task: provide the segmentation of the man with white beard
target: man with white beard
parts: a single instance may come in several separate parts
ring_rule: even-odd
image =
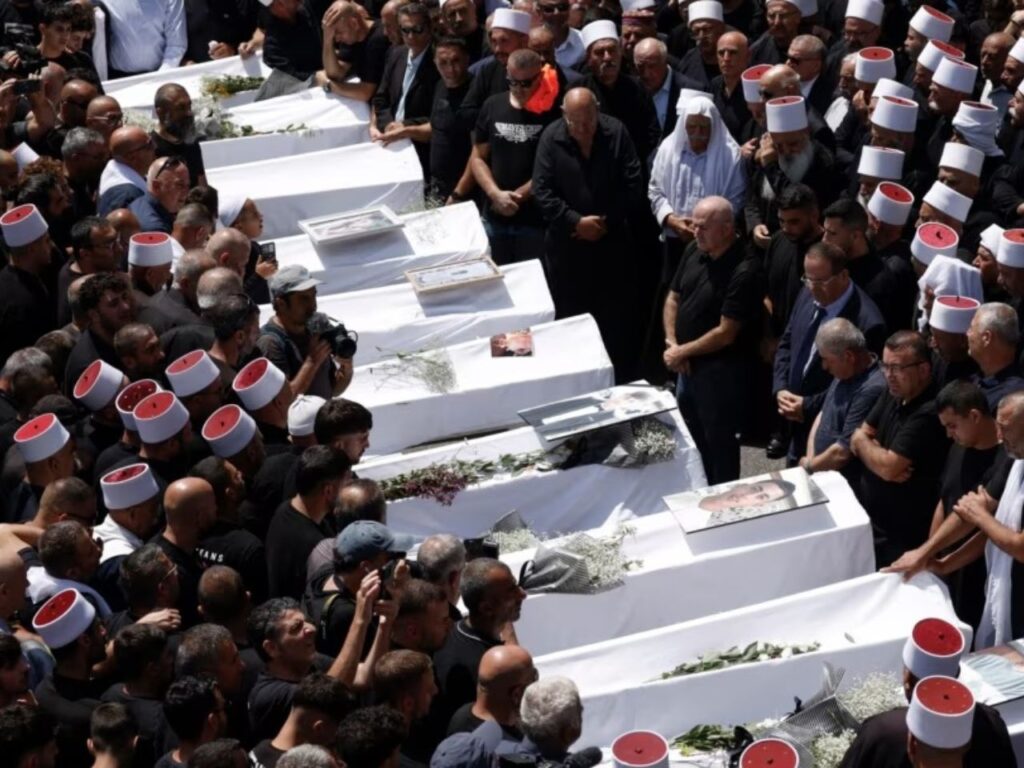
[[[971,98],[973,93],[978,74],[978,67],[968,63],[950,58],[944,58],[939,64],[933,76],[929,91],[927,105],[928,111],[935,121],[925,149],[930,167],[937,168],[945,145],[953,136],[953,120],[962,102]]]
[[[801,96],[786,96],[768,101],[766,105],[767,132],[761,136],[759,148],[754,157],[755,172],[748,187],[748,200],[745,210],[746,223],[756,245],[764,249],[769,242],[773,231],[778,228],[778,197],[793,183],[802,183],[813,189],[822,209],[838,198],[839,186],[833,177],[834,160],[832,154],[811,136],[805,102]]]

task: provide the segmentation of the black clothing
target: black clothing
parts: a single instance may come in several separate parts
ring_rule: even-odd
[[[479,634],[470,627],[467,619],[457,623],[449,634],[444,646],[434,654],[434,669],[439,691],[434,701],[438,722],[448,722],[459,707],[475,700],[479,663],[485,652],[491,648],[503,644],[501,640]]]
[[[180,594],[177,607],[180,609],[182,629],[186,629],[203,621],[198,612],[198,584],[205,566],[196,553],[185,551],[161,535],[157,535],[151,542],[162,550],[177,568],[177,572]],[[161,750],[156,754],[162,754]]]
[[[442,80],[437,80],[430,117],[431,130],[429,179],[434,193],[442,200],[446,200],[454,189],[464,170],[471,151],[470,128],[458,116],[458,111],[470,87],[470,80],[454,89],[447,88]]]
[[[260,13],[261,25],[265,33],[263,58],[266,65],[289,75],[301,81],[307,80],[323,67],[322,54],[321,20],[325,7],[314,9],[314,5],[321,5],[304,0],[298,9],[297,16],[291,24],[268,13]]]
[[[124,465],[125,460],[130,458],[133,460],[126,463],[135,463],[138,459],[138,448],[119,441],[99,454],[93,465],[93,472],[92,476],[94,485],[98,484],[100,478],[111,470],[115,466]]]
[[[549,279],[558,318],[589,312],[594,316],[620,381],[634,380],[642,343],[647,305],[642,301],[637,269],[627,254],[635,253],[635,233],[643,226],[644,217],[651,219],[641,163],[624,125],[612,116],[600,115],[589,158],[584,158],[576,142],[569,136],[564,120],[558,120],[545,129],[536,153],[533,180],[533,196],[548,226],[545,251]],[[572,237],[576,226],[583,216],[604,216],[608,233],[594,243]]]
[[[847,266],[852,281],[870,297],[881,311],[890,332],[909,327],[907,307],[911,306],[917,289],[917,281],[909,262],[897,259],[883,261],[869,244],[869,252],[861,257],[849,260]]]
[[[759,224],[765,224],[772,233],[778,229],[778,214],[777,201],[789,186],[795,183],[783,171],[779,163],[775,162],[766,167],[756,166],[747,188],[748,192],[744,215],[748,234]],[[818,199],[819,207],[823,210],[838,198],[841,186],[836,183],[833,154],[817,140],[812,140],[814,157],[807,171],[799,181],[814,190]],[[765,194],[765,184],[772,192],[770,196]]]
[[[377,128],[382,131],[392,122],[396,120],[397,111],[402,99],[404,78],[408,67],[409,48],[399,44],[388,51],[381,80],[372,101],[376,114]],[[404,99],[404,116],[401,121],[405,125],[420,125],[428,123],[432,109],[435,87],[440,78],[433,59],[434,53],[433,46],[428,46],[422,56]],[[429,172],[429,142],[414,141],[413,145],[416,150],[425,174]]]
[[[185,297],[178,288],[169,288],[155,294],[150,301],[147,308],[139,313],[137,321],[153,325],[146,319],[147,313],[153,313],[162,316],[165,327],[175,327],[200,323],[200,318],[196,308],[189,306]]]
[[[459,733],[468,733],[473,731],[485,721],[473,714],[472,710],[475,702],[471,701],[464,704],[458,708],[451,718],[446,733],[446,737]]]
[[[288,451],[268,457],[252,479],[247,478],[247,495],[239,510],[239,514],[243,527],[265,542],[267,529],[276,510],[283,500],[292,497],[286,486],[286,480],[296,465],[301,452]]]
[[[287,719],[297,684],[272,677],[263,671],[258,677],[249,696],[248,702],[251,733],[259,735],[264,734],[276,734]]]
[[[811,245],[820,240],[820,234],[809,241],[796,243],[780,231],[774,234],[765,252],[764,263],[767,296],[771,302],[770,325],[772,335],[778,339],[784,331],[803,285],[801,281],[804,256]]]
[[[81,335],[71,351],[66,366],[63,392],[71,392],[78,379],[88,366],[98,358],[120,370],[121,366],[120,360],[113,347],[87,329]]]
[[[223,519],[217,521],[213,527],[204,535],[196,549],[196,554],[207,567],[214,565],[226,565],[239,572],[247,590],[251,592],[253,604],[261,604],[267,597],[266,555],[264,546],[261,540],[239,525]]]
[[[184,160],[189,172],[189,188],[198,186],[200,177],[205,177],[205,169],[201,149],[198,141],[173,143],[160,136],[156,131],[151,131],[150,136],[154,144],[155,156],[159,158],[176,156]]]
[[[364,40],[351,46],[339,46],[336,50],[338,60],[349,64],[348,76],[357,76],[361,82],[378,84],[382,83],[385,69],[387,54],[390,47],[390,42],[385,33],[382,22],[375,22]],[[317,58],[320,59],[320,49],[317,48]]]
[[[237,49],[239,44],[250,39],[256,27],[256,15],[242,0],[185,0],[184,4],[186,17],[187,33],[187,47],[184,60],[199,63],[210,61],[209,45],[211,41],[227,44]]]
[[[304,592],[306,581],[306,562],[311,552],[321,540],[335,536],[332,519],[330,515],[318,524],[300,512],[289,501],[282,504],[275,513],[269,526],[266,541],[266,554],[268,577],[268,590],[271,597],[288,596],[298,599]]]
[[[882,394],[864,423],[877,430],[876,439],[881,446],[911,461],[914,470],[907,481],[900,483],[884,480],[865,467],[855,492],[872,521],[875,539],[876,561],[879,567],[887,565],[904,552],[920,545],[926,540],[939,492],[940,475],[949,445],[949,441],[937,417],[934,398],[936,393],[933,383],[912,401],[902,403],[887,390]]]
[[[9,264],[0,271],[0,296],[4,297],[0,305],[0,361],[5,361],[15,351],[33,345],[39,337],[56,327],[55,302],[39,277]]]
[[[355,617],[356,597],[341,583],[341,590],[325,590],[326,582],[333,577],[333,564],[322,568],[312,575],[302,597],[303,610],[317,628],[316,647],[319,652],[334,658],[340,651]],[[374,616],[368,629],[362,653],[363,658],[369,652],[376,634],[377,618]]]
[[[310,336],[307,332],[301,337],[292,336],[286,333],[283,328],[271,320],[261,327],[261,335],[257,343],[260,353],[265,356],[291,380],[296,375],[304,360],[308,350]],[[335,365],[332,357],[328,356],[315,375],[305,394],[319,396],[328,400],[333,397],[333,384]]]
[[[720,71],[716,62],[710,65],[705,63],[699,49],[695,47],[688,51],[680,59],[677,69],[680,73],[697,83],[699,90],[709,91],[713,79],[720,76]],[[670,109],[674,108],[674,102],[669,102]]]
[[[260,742],[251,750],[249,754],[252,761],[252,768],[276,768],[277,763],[284,753],[284,752],[273,747],[269,738]]]
[[[726,93],[724,79],[719,75],[711,80],[710,89],[714,103],[731,135],[738,144],[744,143],[743,130],[752,119],[744,96],[742,83],[737,83],[731,94]],[[673,106],[670,102],[669,108],[674,111]]]
[[[84,682],[67,678],[53,672],[45,677],[34,691],[40,708],[49,714],[56,722],[56,736],[61,766],[69,768],[89,768],[94,762],[85,744],[90,731],[90,719],[93,711],[101,702],[100,698],[104,687],[94,682]]]
[[[597,97],[602,114],[610,115],[622,122],[631,139],[637,156],[640,160],[646,178],[648,162],[660,144],[661,132],[652,98],[635,80],[621,74],[610,88],[600,83],[594,75],[587,73],[578,85],[591,89]],[[674,109],[675,105],[669,104],[668,109]]]
[[[907,755],[907,744],[906,707],[901,707],[867,719],[861,724],[857,737],[843,758],[840,768],[910,768],[911,764]],[[979,702],[975,709],[971,745],[964,757],[963,768],[1013,768],[1016,762],[1005,722],[995,709]]]
[[[157,757],[177,747],[178,739],[167,723],[163,713],[163,699],[134,696],[128,693],[122,684],[118,683],[110,687],[102,696],[102,701],[122,704],[132,713],[139,727],[139,737],[135,747],[135,758],[141,761],[139,765],[149,765],[156,762]]]

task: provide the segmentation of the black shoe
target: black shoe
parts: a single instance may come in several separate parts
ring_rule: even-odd
[[[767,458],[775,460],[783,458],[787,455],[788,447],[787,443],[778,435],[773,435],[767,444],[765,451]]]

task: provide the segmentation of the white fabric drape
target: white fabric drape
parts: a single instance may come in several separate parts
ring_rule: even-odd
[[[986,587],[986,599],[976,641],[978,649],[1006,643],[1013,639],[1011,628],[1011,601],[1012,597],[1011,576],[1013,557],[989,540],[985,548],[985,555],[988,572]],[[1014,531],[1021,531],[1022,507],[1024,503],[1024,460],[1015,460],[1012,467],[996,512],[996,521]]]

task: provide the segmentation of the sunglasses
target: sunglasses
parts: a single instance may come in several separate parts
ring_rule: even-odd
[[[546,14],[551,14],[568,12],[570,9],[570,3],[559,3],[557,4],[552,4],[538,5],[537,7],[540,12]]]
[[[416,35],[423,34],[426,30],[425,25],[416,25],[418,26],[400,27],[400,31],[402,35]]]
[[[532,86],[539,76],[539,73],[527,79],[518,79],[510,76],[506,77],[506,81],[509,87],[513,88],[517,87],[522,88],[526,88]]]
[[[171,156],[166,159],[159,169],[155,177],[153,178],[158,178],[163,173],[168,170],[171,170],[184,165],[184,161],[180,157]]]

